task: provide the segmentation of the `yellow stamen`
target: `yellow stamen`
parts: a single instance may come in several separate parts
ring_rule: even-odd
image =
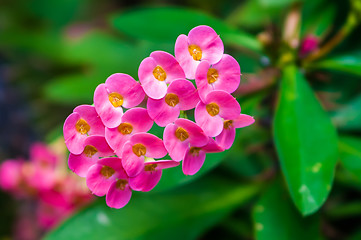
[[[213,68],[209,68],[207,74],[207,79],[209,84],[211,84],[217,81],[219,76],[218,72],[217,70]]]
[[[142,144],[138,143],[134,145],[133,145],[132,149],[134,154],[136,154],[138,157],[143,156],[146,154],[146,147]]]
[[[157,164],[148,164],[150,165],[145,165],[145,166],[144,170],[147,171],[155,171],[157,166]]]
[[[179,103],[179,99],[177,95],[172,93],[168,93],[165,97],[165,101],[169,106],[174,107]]]
[[[115,170],[112,168],[108,166],[103,166],[101,170],[100,171],[100,172],[104,177],[108,179],[109,178],[115,173]]]
[[[118,107],[122,106],[123,102],[123,96],[116,92],[113,92],[108,95],[109,100],[114,107]]]
[[[201,60],[202,56],[202,51],[199,46],[192,44],[188,46],[188,50],[191,56],[192,56],[194,60],[199,61]]]
[[[181,141],[184,141],[189,138],[189,136],[188,132],[184,129],[180,127],[178,127],[175,132],[176,137]]]
[[[206,105],[206,109],[209,114],[209,115],[214,116],[218,115],[219,113],[219,106],[215,103],[210,103]]]
[[[232,127],[233,125],[233,120],[225,120],[224,123],[224,129],[228,129]]]
[[[159,81],[165,81],[167,76],[167,75],[163,68],[159,66],[156,66],[153,71],[153,76]]]
[[[77,131],[82,134],[83,134],[83,135],[88,133],[90,129],[90,127],[87,122],[83,119],[79,119],[76,124],[75,126]]]
[[[98,152],[98,151],[95,147],[91,145],[86,145],[88,146],[85,146],[83,153],[88,157],[90,158]]]
[[[126,135],[131,134],[133,130],[133,126],[129,123],[121,123],[118,127],[118,131],[124,135]]]
[[[126,186],[128,183],[128,181],[124,179],[118,179],[116,183],[116,188],[121,189],[119,190],[124,190]]]
[[[199,156],[199,151],[200,153],[201,148],[197,147],[191,147],[190,150],[190,154],[194,156]]]

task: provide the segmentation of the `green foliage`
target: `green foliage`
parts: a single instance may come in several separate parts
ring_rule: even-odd
[[[314,65],[311,67],[315,68],[318,68],[333,71],[341,71],[346,73],[353,74],[359,76],[361,76],[361,52],[359,51],[353,52],[355,53],[337,56],[323,60],[318,62]]]
[[[274,120],[274,138],[281,165],[293,200],[300,212],[305,215],[309,215],[319,209],[325,201],[331,189],[333,180],[334,170],[338,155],[337,146],[337,137],[335,129],[330,120],[315,97],[314,94],[301,73],[296,67],[291,65],[284,69],[281,82],[280,97]]]
[[[332,114],[332,120],[335,125],[340,129],[345,130],[357,130],[361,129],[361,95],[355,98],[349,102],[345,105],[344,105]]]
[[[361,139],[359,138],[352,137],[348,136],[343,136],[341,137],[340,138],[339,144],[340,160],[341,162],[343,167],[348,171],[357,182],[361,183]]]

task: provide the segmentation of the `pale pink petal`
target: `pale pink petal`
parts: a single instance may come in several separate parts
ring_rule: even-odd
[[[189,32],[188,37],[188,43],[196,45],[200,47],[202,51],[202,59],[200,60],[206,60],[210,62],[212,64],[217,63],[222,57],[224,50],[224,48],[223,43],[219,36],[211,27],[202,25],[203,26],[198,26],[194,28]]]
[[[208,143],[209,139],[207,135],[204,132],[201,127],[200,127],[195,123],[187,119],[180,118],[175,121],[175,123],[177,126],[182,128],[186,130],[189,135],[189,141],[192,146],[199,147],[205,146]]]
[[[171,158],[175,161],[180,161],[184,159],[185,152],[188,150],[189,146],[189,139],[183,140],[185,141],[181,141],[176,137],[175,133],[178,127],[174,124],[168,124],[165,128],[163,135],[163,139],[165,147],[169,154]]]
[[[200,102],[199,102],[195,110],[195,118],[196,122],[203,130],[207,136],[214,137],[220,134],[223,129],[223,122],[222,118],[218,115],[214,116],[209,115],[206,109],[206,105],[204,103]]]
[[[96,164],[98,159],[93,158],[89,158],[84,155],[85,154],[75,155],[71,153],[70,154],[68,160],[68,165],[70,169],[71,170],[79,176],[82,177],[86,177],[88,172],[89,168],[95,164]]]
[[[179,79],[175,80],[170,84],[168,88],[167,93],[172,93],[178,96],[179,100],[179,104],[178,105],[181,111],[182,110],[189,110],[194,108],[200,100],[198,94],[197,90],[191,82],[187,80],[183,79]]]
[[[96,109],[96,110],[105,126],[111,128],[113,128],[117,126],[121,123],[121,118],[123,114],[123,109],[121,106],[117,107],[114,107],[109,100],[109,94],[112,92],[108,92],[106,84],[99,84],[94,93],[94,105]]]
[[[142,132],[146,132],[150,130],[153,124],[153,122],[148,113],[147,109],[141,108],[131,108],[133,109],[129,109],[127,112],[126,111],[122,117],[122,123],[129,123],[131,124],[133,128],[133,132],[132,133]]]
[[[214,90],[214,89],[213,85],[208,83],[207,75],[210,67],[210,65],[208,61],[202,61],[199,65],[196,71],[195,78],[196,83],[200,99],[205,103],[206,97],[210,92]]]
[[[95,164],[89,168],[86,178],[86,183],[87,185],[94,195],[100,196],[104,196],[108,191],[109,188],[112,183],[116,181],[117,180],[112,177],[108,178],[109,179],[106,178],[100,173],[103,166],[98,164]]]
[[[240,83],[240,79],[241,73],[240,67],[237,61],[231,56],[227,54],[224,54],[221,60],[217,63],[211,66],[218,71],[218,75],[219,75],[217,79],[213,84],[214,88],[214,90],[223,90],[229,93],[231,93],[235,91],[238,87]]]
[[[75,108],[73,112],[75,113],[75,112],[79,114],[81,118],[82,118],[89,124],[90,128],[88,135],[104,135],[104,125],[101,120],[94,106],[88,105],[80,105]]]
[[[245,114],[240,114],[237,118],[233,119],[233,121],[232,125],[236,128],[240,128],[248,126],[254,123],[255,121],[253,117]]]
[[[166,73],[166,80],[165,80],[167,84],[171,83],[174,80],[180,78],[185,78],[185,75],[183,70],[179,64],[175,57],[168,53],[163,51],[155,51],[150,54],[150,55],[155,61],[158,65],[162,67]]]
[[[105,131],[105,137],[110,146],[118,156],[121,156],[122,154],[123,149],[124,145],[130,138],[131,134],[125,135],[124,135],[120,132],[119,131],[117,127],[115,128],[106,128]]]
[[[241,107],[237,101],[233,96],[226,92],[222,90],[216,90],[211,92],[207,95],[207,96],[205,104],[214,103],[216,103],[219,107],[219,116],[225,119],[225,120],[232,119],[233,119],[239,116],[241,111]]]
[[[67,147],[70,152],[75,154],[79,154],[83,151],[84,147],[83,145],[85,140],[88,136],[85,134],[78,133],[75,127],[77,122],[81,117],[78,113],[73,113],[68,116],[64,123],[63,130],[63,131],[65,142],[65,143]]]
[[[136,176],[142,172],[144,168],[144,158],[143,156],[139,157],[135,155],[132,148],[133,146],[129,140],[124,146],[122,154],[122,162],[124,169],[129,177],[133,177]]]
[[[132,193],[132,192],[128,184],[125,186],[124,190],[117,188],[117,182],[113,182],[109,189],[109,190],[106,196],[106,203],[109,207],[119,209],[125,206],[130,200]]]
[[[132,144],[136,144],[138,143],[143,144],[146,148],[146,152],[145,156],[147,157],[154,158],[160,158],[164,157],[167,153],[162,140],[154,135],[153,135],[149,133],[137,133],[132,136],[130,140]]]
[[[215,140],[218,145],[224,149],[229,149],[232,145],[235,139],[235,128],[233,127],[231,127],[226,129],[224,128],[220,135],[216,136]]]
[[[154,164],[158,165],[156,166],[156,170],[166,169],[167,168],[172,168],[177,166],[181,163],[176,161],[170,160],[160,160],[158,161],[154,161],[146,162],[145,165]]]
[[[191,55],[190,54],[188,48],[188,38],[186,35],[182,34],[177,38],[175,45],[175,56],[178,61],[180,65],[183,69],[187,78],[189,79],[193,79],[195,78],[195,74],[198,64],[199,66],[200,61],[195,61]]]
[[[154,171],[144,171],[135,177],[129,179],[131,188],[137,191],[140,191],[147,192],[153,189],[158,183],[160,179],[162,174],[162,170],[156,170]]]
[[[169,123],[171,123],[175,121],[178,117],[180,113],[180,110],[178,105],[174,106],[175,107],[170,106],[166,103],[164,98],[157,100],[150,98],[148,98],[147,105],[148,112],[150,117],[156,122],[156,124],[162,127],[166,126]]]
[[[204,162],[206,157],[206,153],[205,152],[201,150],[197,153],[194,154],[190,153],[190,150],[188,150],[183,161],[182,168],[184,174],[187,175],[193,175],[199,171],[202,166]]]
[[[105,83],[108,91],[108,93],[116,92],[120,94],[124,99],[122,100],[124,101],[122,106],[126,108],[130,108],[134,107],[138,105],[143,101],[145,94],[139,82],[135,81],[132,77],[126,74],[120,73],[116,73],[108,77]]]
[[[153,71],[157,65],[157,64],[153,58],[149,57],[144,59],[141,63],[139,67],[138,72],[139,79],[146,94],[150,97],[154,99],[158,99],[162,98],[166,95],[167,89],[167,85],[165,81],[160,81],[155,78],[153,74]]]
[[[0,164],[0,187],[4,190],[16,191],[20,185],[21,177],[21,168],[23,164],[23,161],[15,160],[6,160]]]

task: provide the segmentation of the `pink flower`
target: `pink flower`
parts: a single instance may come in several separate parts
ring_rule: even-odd
[[[97,162],[99,158],[112,156],[115,155],[113,149],[110,148],[107,142],[103,136],[89,136],[84,142],[84,149],[82,153],[77,155],[70,153],[68,161],[69,168],[74,172],[81,177],[86,177],[88,169]]]
[[[223,126],[223,130],[215,139],[217,144],[221,147],[225,149],[229,149],[232,145],[234,141],[235,137],[235,130],[236,128],[240,128],[248,126],[254,123],[254,118],[248,115],[244,114],[240,114],[237,118],[230,120],[225,120]]]
[[[174,124],[168,124],[165,129],[163,134],[164,144],[171,158],[176,161],[180,161],[184,159],[186,153],[191,146],[198,147],[203,147],[208,143],[209,139],[208,137],[198,125],[191,121],[187,119],[181,119],[176,120]]]
[[[129,178],[122,166],[121,159],[119,158],[104,158],[99,160],[97,164],[93,165],[89,170],[86,179],[87,184],[89,188],[94,194],[98,196],[102,196],[106,195],[106,202],[109,207],[116,208],[121,208],[126,205],[129,201],[131,197],[132,192],[129,183]]]
[[[239,104],[236,99],[232,97],[229,93],[221,90],[216,90],[209,93],[206,98],[204,102],[199,102],[195,110],[195,118],[196,122],[204,131],[208,136],[213,137],[217,136],[222,132],[223,128],[223,120],[234,119],[240,115],[241,109]]]
[[[150,57],[145,58],[141,63],[138,71],[139,79],[141,83],[146,94],[150,97],[154,99],[159,99],[164,97],[167,91],[167,84],[170,84],[173,80],[181,78],[186,78],[183,70],[176,59],[170,54],[166,52],[160,51],[155,51],[150,54]]]
[[[124,113],[122,117],[121,122],[119,126],[115,128],[105,128],[105,136],[109,144],[118,156],[121,156],[124,145],[129,139],[133,134],[140,132],[146,132],[150,130],[153,124],[153,120],[149,117],[147,109],[141,108],[133,108]]]
[[[127,108],[131,108],[136,106],[140,104],[144,98],[144,92],[139,82],[137,82],[129,75],[120,73],[116,73],[107,78],[106,82],[99,85],[96,89],[94,93],[94,104],[95,108],[101,119],[106,127],[113,128],[117,127],[121,122],[121,118],[123,114],[123,107]]]
[[[214,64],[218,62],[222,57],[224,50],[223,42],[215,31],[211,27],[207,26],[197,26],[191,30],[187,36],[183,34],[178,37],[175,44],[175,54],[176,58],[183,69],[187,79],[194,79],[196,70],[200,62],[200,61],[207,60],[210,64]]]
[[[21,170],[23,163],[23,161],[17,160],[7,160],[0,164],[0,186],[3,190],[10,191],[15,193],[20,191],[21,174]]]
[[[299,55],[302,57],[304,57],[308,54],[314,51],[318,48],[319,42],[319,38],[313,35],[307,35],[303,40],[300,47],[299,51]]]
[[[177,119],[179,115],[181,110],[188,110],[192,109],[196,106],[199,101],[198,93],[196,89],[193,84],[189,81],[184,79],[179,79],[172,82],[168,87],[166,95],[161,99],[157,100],[149,98],[147,104],[148,111],[149,115],[159,126],[164,127],[169,123],[173,122]]]
[[[129,141],[125,143],[122,156],[122,162],[123,166],[129,177],[135,177],[143,171],[144,167],[145,157],[158,159],[164,157],[167,153],[162,140],[154,135],[147,133],[136,133],[130,137]]]
[[[84,147],[84,142],[87,137],[91,135],[104,135],[104,126],[96,111],[94,107],[89,105],[80,105],[74,109],[73,113],[69,115],[64,124],[63,131],[65,142],[67,147],[71,153],[75,154],[79,154],[83,151]]]
[[[45,144],[41,143],[35,143],[31,145],[30,150],[30,161],[36,165],[37,167],[44,168],[49,168],[54,169],[56,166],[58,162],[58,157],[52,152],[50,150]]]
[[[169,168],[171,168],[179,165],[179,162],[174,161],[170,160],[161,160],[159,161],[151,161],[145,162],[143,171],[135,177],[131,178],[130,179],[130,185],[133,190],[147,192],[153,189],[158,183],[161,177],[162,173],[162,169]]]
[[[207,145],[202,147],[197,147],[191,146],[187,151],[184,158],[182,166],[183,173],[186,175],[193,175],[199,171],[202,166],[204,162],[206,157],[206,153],[222,152],[224,149],[217,145],[215,141],[210,137]]]
[[[217,63],[212,65],[207,61],[202,61],[197,68],[195,78],[200,98],[205,102],[206,97],[211,91],[216,90],[223,90],[229,93],[234,92],[238,87],[240,83],[240,77],[241,73],[239,64],[233,57],[227,54],[224,54],[221,60]]]

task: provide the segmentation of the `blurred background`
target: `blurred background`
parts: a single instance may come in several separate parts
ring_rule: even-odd
[[[224,42],[225,52],[236,58],[242,68],[241,86],[233,95],[239,100],[243,113],[254,116],[256,123],[249,127],[237,130],[236,141],[231,149],[223,153],[209,155],[200,173],[194,176],[183,177],[180,168],[168,170],[152,193],[136,193],[129,206],[120,210],[109,210],[102,198],[94,202],[90,195],[81,201],[72,199],[69,215],[54,215],[54,223],[42,225],[35,216],[41,198],[26,191],[26,197],[4,189],[0,191],[0,239],[39,239],[46,235],[48,239],[203,239],[361,239],[361,48],[360,33],[361,1],[321,0],[308,1],[286,0],[253,0],[237,1],[229,0],[169,1],[19,0],[1,0],[0,5],[0,161],[15,159],[36,165],[38,155],[31,153],[35,143],[42,142],[43,146],[39,158],[55,154],[57,163],[50,162],[49,175],[62,169],[57,181],[64,182],[76,175],[66,169],[67,154],[62,143],[62,126],[66,118],[78,104],[92,104],[93,93],[97,85],[105,81],[108,76],[116,72],[127,73],[136,79],[139,63],[153,51],[162,50],[174,54],[174,44],[178,35],[187,33],[196,25],[208,25],[215,29]],[[272,125],[277,106],[280,83],[285,76],[284,71],[296,73],[286,69],[289,64],[295,65],[317,97],[305,94],[305,104],[320,103],[327,114],[318,122],[303,118],[301,122],[324,125],[323,119],[330,119],[338,134],[333,149],[339,153],[324,175],[330,174],[336,178],[324,183],[329,186],[323,200],[310,212],[304,211],[294,204],[296,197],[291,198],[292,184],[282,159],[282,144],[276,148]],[[71,184],[55,184],[57,193],[61,192]],[[82,210],[58,228],[59,224],[80,210]],[[334,136],[325,134],[326,142]],[[307,171],[295,163],[294,168]],[[324,148],[333,148],[328,146],[319,146],[319,152]],[[23,172],[33,171],[26,167]],[[4,181],[4,170],[0,180]]]

